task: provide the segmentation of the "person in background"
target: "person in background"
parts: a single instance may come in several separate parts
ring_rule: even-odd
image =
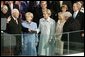
[[[55,21],[57,22],[58,20],[58,14],[57,13],[61,11],[62,4],[63,6],[64,4],[67,5],[69,13],[70,12],[72,12],[72,2],[70,1],[52,1],[52,4],[50,8],[52,9],[53,13],[54,14],[52,14]],[[57,14],[57,15],[56,16],[56,14]]]
[[[61,12],[58,12],[64,14],[64,13],[69,11],[67,11],[68,9],[67,4],[66,6],[65,4],[61,6]]]
[[[38,27],[39,23],[39,20],[42,16],[41,6],[40,3],[41,5],[40,1],[27,1],[27,10],[28,12],[32,12],[34,15],[33,23],[34,22],[38,23],[37,24]]]
[[[61,11],[57,13],[59,14],[61,14],[65,15],[66,13],[66,12],[70,14],[71,14],[68,10],[68,8],[66,4],[63,4],[61,7]],[[57,17],[57,19],[58,19],[58,18]]]
[[[28,6],[26,2],[24,1],[15,1],[14,5],[16,5],[14,7],[18,9],[19,9],[20,13],[20,18],[23,20],[25,20],[25,13],[26,13],[28,8],[26,7]]]
[[[25,15],[26,19],[27,20],[22,22],[23,32],[23,34],[22,45],[23,43],[22,48],[22,55],[33,56],[37,56],[37,54],[36,47],[38,42],[38,38],[37,35],[38,37],[37,32],[37,24],[34,22],[32,22],[33,18],[33,14],[31,12],[27,12]]]
[[[12,13],[12,9],[13,11],[15,4],[14,6],[14,1],[5,1],[5,6],[6,4],[9,10],[8,12],[9,12],[11,16]]]
[[[79,8],[78,3],[74,3],[73,6],[73,16],[74,20],[79,22],[81,26],[81,29],[84,29],[84,13],[80,12],[80,6]]]
[[[10,15],[8,11],[8,7],[5,5],[3,5],[1,9],[1,18],[8,18]]]
[[[39,27],[37,31],[38,32],[42,32],[40,34],[40,38],[38,51],[38,55],[47,56],[52,56],[54,53],[53,47],[55,46],[51,46],[55,44],[53,44],[54,40],[53,42],[54,38],[54,36],[53,38],[55,31],[55,22],[51,17],[50,19],[51,13],[52,12],[48,9],[46,10],[44,10],[43,13],[43,18],[40,19],[39,23]]]

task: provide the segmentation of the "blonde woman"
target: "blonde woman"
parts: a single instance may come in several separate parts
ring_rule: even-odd
[[[36,47],[36,43],[38,42],[37,33],[36,28],[37,30],[37,24],[34,22],[32,22],[33,18],[33,14],[31,12],[27,12],[25,15],[26,19],[26,21],[22,22],[23,32],[23,43],[22,47],[23,47],[22,51],[22,55],[35,56],[37,56]]]
[[[40,19],[39,25],[38,32],[41,32],[40,37],[39,46],[38,51],[38,55],[47,56],[52,56],[53,54],[52,53],[54,52],[52,48],[53,47],[52,44],[54,42],[50,42],[52,41],[55,30],[55,22],[51,17],[50,19],[51,13],[52,12],[48,9],[46,10],[44,10],[43,13],[43,18]]]

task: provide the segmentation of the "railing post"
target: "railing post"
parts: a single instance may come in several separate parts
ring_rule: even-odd
[[[67,33],[68,35],[68,55],[69,53],[69,32]]]
[[[10,40],[10,54],[12,57],[11,48],[11,35],[9,36]]]

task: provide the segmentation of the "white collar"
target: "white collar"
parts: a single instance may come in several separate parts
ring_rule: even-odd
[[[14,20],[18,20],[13,16],[12,16]]]
[[[75,12],[74,13],[78,14],[79,11],[78,10]]]
[[[31,24],[33,22],[31,21],[25,21],[29,24]]]

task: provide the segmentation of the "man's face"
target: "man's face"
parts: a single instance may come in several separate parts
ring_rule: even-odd
[[[13,15],[16,19],[17,18],[19,17],[19,12],[14,12]]]
[[[41,4],[41,6],[44,10],[44,8],[48,8],[47,7],[46,1],[42,1]]]
[[[73,10],[74,12],[78,10],[78,8],[77,4],[74,4],[73,6]]]

